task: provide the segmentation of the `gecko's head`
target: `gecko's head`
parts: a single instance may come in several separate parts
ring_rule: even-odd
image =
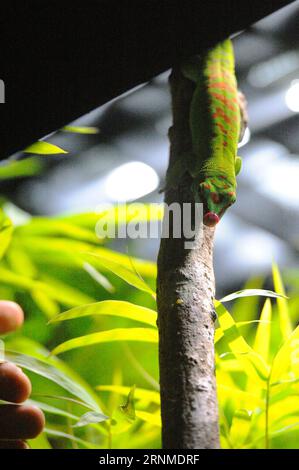
[[[228,182],[225,176],[216,176],[214,177],[210,177],[200,184],[200,192],[201,198],[204,204],[204,214],[203,221],[205,225],[212,227],[216,225],[228,207],[234,203],[236,199],[235,187]]]

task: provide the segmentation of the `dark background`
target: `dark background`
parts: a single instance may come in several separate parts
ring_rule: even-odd
[[[292,2],[284,0],[245,1],[241,0],[202,1],[198,0],[87,0],[83,1],[53,0],[2,0],[0,8],[0,35],[1,52],[0,75],[6,86],[6,104],[0,106],[0,158],[4,158],[80,116],[136,85],[146,81],[170,67],[179,56],[198,52],[204,47],[242,29],[280,7]]]

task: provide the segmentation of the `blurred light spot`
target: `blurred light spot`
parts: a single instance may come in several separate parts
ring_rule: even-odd
[[[298,159],[293,156],[292,158],[285,158],[271,166],[267,165],[267,171],[264,175],[263,184],[260,188],[261,191],[270,195],[272,199],[277,200],[278,203],[284,203],[291,207],[298,208],[299,200],[298,184],[299,178],[299,164]]]
[[[240,265],[245,265],[247,273],[252,267],[255,271],[260,268],[265,268],[270,265],[274,254],[276,259],[278,258],[282,246],[279,241],[272,235],[259,230],[252,230],[250,229],[248,233],[242,233],[242,237],[235,241],[234,258],[239,260]]]
[[[238,145],[238,148],[240,148],[246,145],[249,141],[251,136],[250,129],[247,127],[245,130],[243,137],[241,141]]]
[[[290,51],[272,58],[264,62],[258,64],[251,67],[248,76],[248,80],[251,85],[259,88],[263,88],[273,84],[274,83],[287,75],[295,72],[299,67],[299,55],[297,51]]]
[[[285,96],[285,100],[286,104],[291,111],[295,112],[299,112],[299,80],[294,80],[287,91]]]
[[[153,168],[141,162],[130,162],[120,166],[111,172],[107,177],[105,184],[105,191],[108,197],[114,201],[127,201],[136,199],[152,192],[158,187],[159,181],[159,177]]]
[[[255,137],[257,138],[251,140],[250,144],[244,150],[244,154],[246,151],[246,158],[243,158],[242,165],[242,170],[238,178],[247,184],[253,185],[254,188],[263,187],[265,177],[268,172],[268,170],[278,164],[280,160],[284,158],[287,153],[287,149],[282,145],[269,139],[263,139]],[[265,168],[267,168],[267,172],[265,172]]]

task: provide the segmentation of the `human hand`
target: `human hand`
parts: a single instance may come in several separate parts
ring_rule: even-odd
[[[12,363],[4,362],[0,364],[0,399],[11,402],[16,404],[8,404],[0,405],[0,448],[7,449],[24,449],[29,447],[24,440],[35,438],[42,430],[45,423],[44,415],[40,409],[31,405],[21,404],[31,395],[31,383],[27,376],[23,373],[21,369]],[[5,334],[18,329],[23,323],[24,316],[21,307],[16,303],[9,301],[0,301],[0,334]]]

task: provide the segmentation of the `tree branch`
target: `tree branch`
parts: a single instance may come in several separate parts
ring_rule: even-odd
[[[214,324],[215,316],[213,302],[215,287],[213,268],[213,243],[214,229],[203,226],[202,237],[196,236],[196,248],[186,250],[184,237],[178,238],[162,238],[158,259],[158,279],[157,288],[159,345],[162,427],[163,447],[180,449],[219,448],[218,411],[214,366]],[[189,122],[189,108],[194,89],[192,83],[181,75],[179,68],[173,70],[170,80],[172,97],[173,117],[173,125],[170,131],[170,153],[169,172],[181,157],[192,150]],[[187,202],[195,203],[191,189],[191,178],[187,173],[178,188],[171,188],[166,191],[165,200],[167,206],[175,202],[181,205]]]

